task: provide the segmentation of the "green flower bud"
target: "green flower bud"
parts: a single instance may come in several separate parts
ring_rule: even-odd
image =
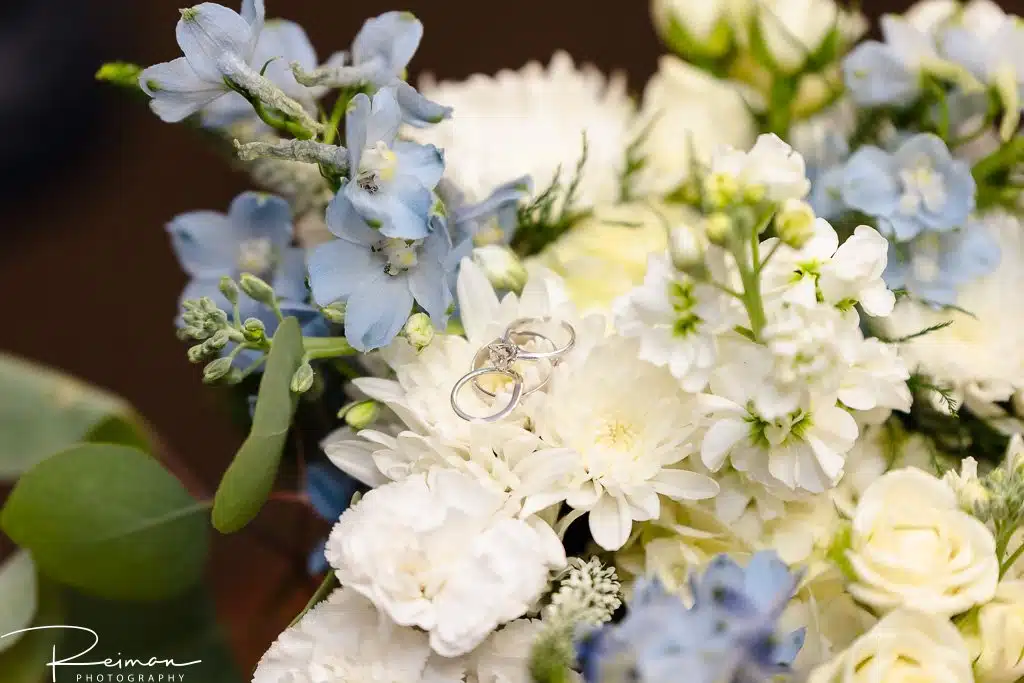
[[[230,335],[226,330],[222,329],[216,332],[206,343],[206,346],[210,349],[216,351],[220,351],[227,345],[230,340]]]
[[[705,221],[705,231],[710,242],[719,246],[726,246],[731,239],[734,232],[733,220],[726,213],[718,212],[707,217]]]
[[[307,392],[312,386],[314,381],[315,375],[313,368],[308,362],[304,362],[293,375],[290,386],[292,392],[301,394]]]
[[[420,351],[428,346],[434,338],[435,332],[429,317],[423,312],[412,314],[403,329],[403,334],[409,343],[418,351]]]
[[[740,189],[737,179],[732,175],[725,173],[711,173],[704,180],[704,196],[712,208],[720,209],[726,207],[734,201],[739,193]]]
[[[276,300],[275,292],[271,286],[261,279],[249,273],[243,273],[240,278],[239,284],[243,292],[255,301],[268,305],[273,305]]]
[[[232,359],[229,357],[222,357],[211,362],[203,369],[203,381],[209,383],[213,383],[218,381],[225,377],[230,371],[232,367]]]
[[[513,251],[504,245],[492,244],[475,248],[472,253],[472,259],[484,272],[493,286],[497,289],[520,293],[525,285],[528,275],[526,270],[519,258]]]
[[[206,344],[199,344],[189,347],[187,354],[189,362],[197,364],[203,362],[211,355]]]
[[[95,75],[95,77],[98,81],[107,82],[117,86],[135,89],[139,89],[139,77],[143,70],[139,65],[123,62],[110,62],[102,65]]]
[[[344,414],[344,420],[348,426],[356,430],[364,429],[370,426],[378,417],[380,413],[380,404],[372,400],[368,400],[352,404]]]
[[[219,290],[232,305],[237,304],[239,291],[238,287],[234,281],[228,276],[224,276],[220,279],[219,286]]]
[[[265,340],[266,336],[265,324],[261,320],[254,318],[247,318],[243,324],[243,335],[246,341],[257,342],[261,342]]]
[[[322,315],[330,322],[334,324],[343,324],[344,320],[346,307],[343,302],[336,302],[320,309]]]
[[[803,201],[796,199],[787,199],[784,203],[774,219],[776,233],[783,243],[795,249],[800,249],[813,237],[816,217],[810,205]]]

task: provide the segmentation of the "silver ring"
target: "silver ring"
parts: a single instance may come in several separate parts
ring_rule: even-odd
[[[542,352],[519,351],[518,358],[522,360],[550,360],[559,359],[573,349],[576,343],[576,333],[574,327],[565,320],[559,320],[560,325],[568,334],[568,342],[562,347],[555,347],[552,351]],[[505,338],[507,339],[516,334],[523,334],[528,332],[517,328],[529,323],[545,323],[553,320],[549,315],[545,317],[526,317],[515,320],[506,327]]]
[[[485,363],[490,360],[492,368],[510,368],[517,360],[524,359],[524,352],[521,347],[513,341],[510,337],[529,337],[546,341],[552,348],[556,348],[554,342],[544,334],[525,330],[510,333],[506,330],[506,336],[495,340],[478,350],[474,358],[471,370],[476,370],[485,367]],[[550,370],[542,381],[535,386],[524,391],[522,397],[528,396],[547,385],[551,378]],[[495,398],[497,394],[484,388],[477,377],[473,379],[474,388],[488,397]]]
[[[450,399],[452,409],[461,418],[469,422],[484,423],[496,422],[510,415],[518,405],[523,393],[523,377],[510,368],[484,367],[472,371],[461,378],[453,388]],[[486,416],[476,416],[465,412],[458,405],[458,393],[466,384],[488,374],[500,374],[508,377],[514,381],[511,397],[507,405],[494,414]]]

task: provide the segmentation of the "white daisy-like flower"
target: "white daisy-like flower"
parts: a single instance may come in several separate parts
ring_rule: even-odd
[[[446,176],[473,201],[482,201],[495,187],[528,173],[533,179],[535,193],[545,189],[561,167],[561,182],[568,182],[581,156],[585,133],[589,155],[579,188],[578,206],[584,208],[618,200],[620,176],[634,129],[635,106],[627,93],[624,75],[607,77],[591,66],[577,68],[568,53],[556,52],[548,68],[534,62],[517,71],[502,71],[494,76],[477,74],[462,82],[435,82],[430,78],[421,79],[419,90],[427,99],[455,108],[451,118],[433,127],[407,130],[408,136],[423,144],[433,144],[445,150]]]
[[[953,309],[937,310],[925,304],[906,299],[899,302],[893,314],[884,320],[882,327],[887,337],[899,338],[947,321],[953,321],[949,326],[900,344],[900,352],[909,367],[928,376],[933,383],[951,387],[955,398],[971,406],[1004,401],[1024,389],[1024,298],[1020,294],[1024,289],[1024,227],[1018,219],[1004,212],[986,216],[985,223],[1000,245],[1000,264],[993,273],[964,284],[955,303],[962,312]]]
[[[793,492],[820,493],[836,485],[843,473],[845,455],[853,445],[858,435],[858,426],[851,414],[836,405],[834,396],[822,397],[810,394],[790,412],[773,411],[769,416],[759,411],[758,405],[765,403],[774,408],[784,404],[765,401],[766,377],[770,376],[764,357],[771,354],[766,348],[731,337],[723,346],[731,358],[712,374],[708,393],[700,396],[701,406],[706,415],[707,430],[701,442],[701,455],[704,465],[713,471],[721,469],[727,462],[751,479],[769,486],[784,486]]]
[[[253,676],[253,683],[413,683],[428,683],[431,679],[424,676],[426,664],[431,652],[426,634],[415,629],[399,627],[376,609],[373,604],[352,588],[344,587],[332,593],[329,599],[313,608],[294,626],[283,632],[261,659]]]
[[[567,480],[565,490],[527,500],[526,509],[542,509],[562,499],[575,509],[588,511],[590,529],[595,542],[609,550],[619,549],[627,541],[634,522],[658,518],[661,496],[676,500],[697,500],[714,496],[719,488],[710,477],[677,467],[693,450],[689,441],[694,429],[694,401],[680,389],[677,381],[664,369],[639,360],[637,342],[613,336],[583,357],[556,368],[549,391],[530,402],[532,419],[537,432],[546,443],[573,451],[579,457],[577,470]]]
[[[454,470],[436,469],[427,474],[418,474],[371,490],[358,503],[345,511],[329,537],[325,554],[342,584],[360,593],[401,626],[416,626],[428,632],[431,649],[444,657],[456,657],[470,652],[500,625],[524,615],[547,589],[549,572],[565,565],[565,551],[551,527],[536,517],[523,519],[513,516],[519,506],[509,507],[508,497],[485,487],[475,479]]]
[[[868,314],[874,316],[886,316],[891,313],[895,302],[895,296],[886,286],[882,278],[887,262],[888,241],[870,226],[858,226],[851,237],[840,246],[836,231],[826,220],[819,218],[815,221],[813,237],[799,250],[778,244],[778,238],[767,239],[761,246],[761,253],[775,253],[763,269],[763,285],[766,295],[780,297],[786,301],[805,306],[814,306],[821,300],[849,311],[858,302]]]
[[[740,317],[736,301],[712,286],[704,284],[676,271],[667,255],[651,257],[643,285],[635,289],[615,304],[617,330],[622,336],[640,338],[639,358],[659,366],[665,366],[688,393],[704,390],[717,358],[715,337],[739,323]]]

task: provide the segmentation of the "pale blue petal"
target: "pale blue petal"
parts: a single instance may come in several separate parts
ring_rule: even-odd
[[[216,4],[206,2],[186,10],[176,27],[176,35],[178,43],[190,65],[199,77],[211,82],[224,80],[224,60],[226,56],[235,56],[248,64],[254,47],[251,43],[253,35],[252,27],[237,12]]]
[[[349,183],[344,191],[357,212],[362,216],[384,236],[408,239],[421,239],[428,234],[428,217],[433,201],[432,193],[420,185],[414,178],[397,176],[388,184],[387,191],[381,191],[372,194],[358,187],[357,183]]]
[[[431,190],[435,188],[440,180],[445,168],[443,153],[433,145],[423,145],[408,141],[395,141],[392,149],[397,157],[398,165],[397,170],[399,174],[413,177],[426,189]]]
[[[982,223],[971,221],[965,229],[960,231],[953,237],[954,241],[947,253],[951,260],[951,271],[954,267],[959,276],[959,280],[964,282],[987,275],[995,271],[1001,260],[1001,255],[999,241],[986,229]]]
[[[334,240],[315,247],[307,256],[309,282],[314,301],[321,306],[325,306],[348,297],[363,283],[383,273],[384,261],[378,258],[366,247],[342,240]]]
[[[517,205],[532,192],[532,180],[530,176],[523,176],[494,189],[489,196],[477,204],[460,206],[453,212],[453,219],[456,224],[467,222],[485,221],[494,215],[504,207]]]
[[[257,29],[263,25],[265,20],[265,0],[243,0],[241,8],[240,15],[249,25]]]
[[[280,249],[290,244],[293,234],[291,209],[287,201],[274,195],[250,191],[238,195],[231,203],[228,213],[229,218],[236,224],[239,234],[245,235],[245,239],[266,239],[276,248]]]
[[[365,93],[359,93],[350,102],[346,113],[345,134],[345,143],[347,147],[350,173],[357,173],[362,153],[367,146],[367,132],[368,124],[371,114],[371,100]]]
[[[344,191],[344,186],[329,204],[326,211],[326,223],[330,232],[338,238],[369,247],[381,239],[380,233],[369,226],[366,222],[357,212]]]
[[[939,39],[942,54],[949,60],[962,66],[978,78],[984,81],[987,77],[987,55],[986,44],[982,42],[980,38],[965,28],[954,26],[943,31]]]
[[[939,169],[950,162],[952,157],[944,142],[936,135],[928,133],[920,133],[907,138],[893,154],[894,164],[899,168],[913,167],[921,164],[922,159],[929,159],[930,167]]]
[[[154,113],[165,122],[178,122],[195,113],[229,91],[222,81],[211,83],[201,80],[183,56],[170,62],[154,65],[142,71],[139,77],[140,88],[151,97],[150,106]]]
[[[404,122],[416,127],[424,127],[439,123],[451,116],[453,109],[434,102],[425,97],[409,84],[403,80],[397,79],[388,85],[394,89],[397,101],[402,111]]]
[[[389,88],[382,88],[372,97],[372,108],[366,126],[366,147],[372,147],[378,142],[383,142],[389,146],[393,144],[397,136],[402,123],[402,114],[393,89]]]
[[[885,236],[893,239],[899,242],[905,242],[917,237],[924,228],[924,226],[920,221],[918,216],[909,216],[898,213],[894,213],[884,220],[879,222],[879,232]]]
[[[445,267],[451,250],[451,243],[447,231],[434,230],[428,236],[419,250],[417,266],[408,272],[409,287],[416,301],[429,315],[435,328],[443,329],[447,322],[448,310],[453,300]]]
[[[788,665],[793,663],[804,643],[806,634],[806,628],[801,628],[783,637],[781,641],[776,643],[774,649],[774,664],[783,665]]]
[[[382,59],[392,75],[397,75],[406,68],[418,48],[423,35],[423,24],[410,12],[391,11],[366,21],[353,42],[352,51],[353,61],[358,64],[376,58]]]
[[[841,214],[847,208],[842,198],[842,185],[845,174],[845,168],[840,164],[820,173],[813,183],[809,201],[817,216],[825,218],[832,218]]]
[[[272,283],[275,293],[281,300],[299,303],[307,301],[308,291],[306,285],[306,254],[304,249],[293,247],[285,247],[279,256],[279,260]]]
[[[850,53],[843,63],[844,79],[854,101],[861,106],[873,107],[886,105],[905,106],[913,102],[921,92],[921,82],[918,75],[910,71],[895,52],[888,46],[875,41],[868,41],[863,43]]]
[[[761,551],[753,555],[748,564],[745,571],[745,593],[764,611],[778,606],[780,594],[791,593],[794,586],[794,578],[786,564],[772,551]]]
[[[373,276],[362,281],[349,297],[346,305],[345,322],[345,334],[350,344],[356,349],[363,352],[382,347],[391,342],[405,324],[412,310],[413,300],[406,277],[402,275],[389,276],[380,269]]]
[[[888,216],[896,210],[899,204],[900,188],[898,181],[894,176],[891,158],[887,153],[877,147],[865,146],[856,152],[848,161],[844,170],[841,188],[842,199],[848,206],[873,216]]]
[[[223,129],[240,120],[254,116],[253,106],[239,94],[235,92],[227,92],[204,107],[201,112],[201,123],[205,128]]]
[[[970,213],[975,209],[977,186],[969,165],[965,161],[956,160],[949,163],[943,172],[947,200],[946,221],[950,227],[963,227],[966,223]]]
[[[264,75],[291,96],[302,101],[311,99],[310,91],[296,81],[289,64],[297,61],[304,70],[310,71],[317,67],[318,62],[315,50],[305,31],[299,24],[288,20],[276,19],[267,23],[258,40],[253,59],[253,63],[256,68],[261,68],[269,62]]]
[[[197,211],[178,215],[166,226],[172,241],[172,246],[184,271],[195,278],[218,278],[224,275],[230,275],[236,273],[240,242],[246,237],[240,227],[226,216],[218,212],[208,211]]]

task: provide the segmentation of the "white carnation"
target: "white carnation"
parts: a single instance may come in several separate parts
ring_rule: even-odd
[[[328,540],[326,555],[341,583],[364,595],[399,624],[419,627],[430,633],[430,646],[446,658],[465,654],[481,643],[496,627],[526,614],[547,587],[549,571],[565,565],[564,550],[551,528],[535,518],[521,520],[509,515],[506,496],[487,489],[474,479],[452,470],[434,470],[374,489],[343,514]]]

